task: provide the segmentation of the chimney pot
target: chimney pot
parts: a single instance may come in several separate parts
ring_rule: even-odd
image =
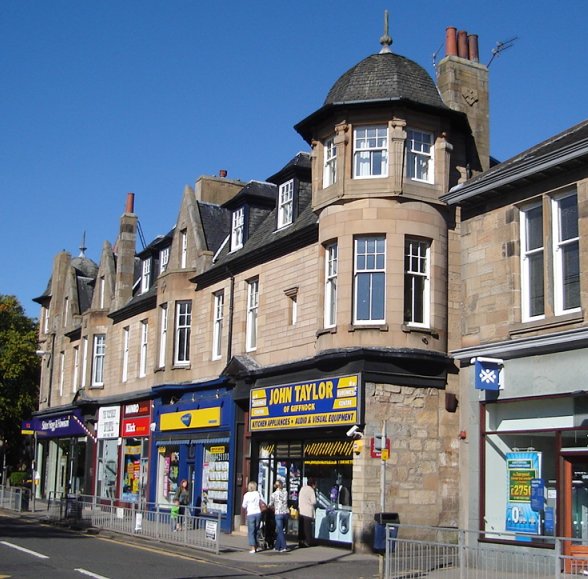
[[[219,176],[222,178],[226,178],[228,174],[228,171],[225,169],[221,169],[219,172]]]
[[[127,192],[127,197],[125,209],[125,213],[134,213],[134,200],[135,194],[131,192],[129,192],[128,194]]]
[[[445,52],[446,56],[457,56],[457,46],[456,27],[446,27],[446,37]]]
[[[474,34],[470,34],[472,35],[468,35],[468,55],[470,60],[474,62],[479,62],[478,39],[478,35]]]
[[[458,56],[461,58],[468,59],[467,31],[459,31],[457,36],[458,52]]]

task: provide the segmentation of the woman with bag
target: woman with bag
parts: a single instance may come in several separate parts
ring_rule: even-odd
[[[176,530],[180,530],[184,523],[184,519],[185,507],[190,504],[190,492],[188,487],[188,483],[187,479],[182,479],[180,484],[177,489],[174,496],[174,501],[179,507]]]
[[[287,552],[286,533],[286,528],[289,515],[287,491],[283,487],[283,483],[278,480],[274,485],[274,489],[275,489],[270,498],[270,508],[273,508],[275,516],[276,526],[276,537],[275,550],[279,552]]]
[[[257,537],[260,526],[262,508],[267,508],[258,491],[256,482],[250,481],[248,485],[247,490],[243,497],[242,507],[246,513],[248,536],[248,541],[250,548],[249,553],[254,554],[257,549]]]

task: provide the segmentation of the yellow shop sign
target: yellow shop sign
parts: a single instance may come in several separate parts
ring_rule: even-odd
[[[202,428],[207,428],[220,426],[221,422],[221,407],[213,407],[204,409],[190,410],[161,414],[160,419],[160,431],[179,430],[184,430]]]

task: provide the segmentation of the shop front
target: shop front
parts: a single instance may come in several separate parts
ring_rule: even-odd
[[[144,400],[123,405],[122,410],[121,435],[122,439],[121,460],[121,499],[126,502],[137,503],[144,500],[147,487],[147,478],[149,455],[149,441],[151,418],[151,400]]]
[[[120,426],[120,405],[114,406],[107,406],[99,408],[98,412],[97,433],[97,445],[95,495],[100,498],[114,500],[119,498],[117,490],[117,485],[119,478],[119,448]]]
[[[281,481],[287,490],[292,516],[287,530],[294,536],[297,530],[298,493],[301,487],[311,478],[316,481],[317,506],[314,533],[316,541],[351,545],[353,538],[353,463],[354,441],[346,435],[350,427],[361,423],[361,377],[358,373],[340,376],[327,376],[311,380],[255,387],[250,391],[249,425],[252,443],[251,480],[257,480],[261,494],[269,500],[275,481]]]
[[[229,393],[223,388],[196,388],[191,384],[189,391],[182,391],[182,386],[172,385],[153,388],[161,396],[155,399],[154,417],[155,429],[151,451],[150,472],[150,497],[161,508],[171,507],[178,487],[183,479],[187,480],[190,493],[190,511],[196,515],[221,515],[221,530],[229,533],[232,529],[234,485],[233,433],[234,425],[234,406]]]
[[[86,457],[91,453],[88,449],[88,439],[92,437],[84,423],[84,419],[80,409],[76,408],[68,411],[62,411],[58,413],[36,415],[31,422],[37,441],[35,453],[35,486],[36,498],[60,499],[70,493],[82,493],[87,492],[88,482],[86,472]]]

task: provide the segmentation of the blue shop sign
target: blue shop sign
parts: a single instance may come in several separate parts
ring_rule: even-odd
[[[329,377],[303,382],[256,388],[252,389],[250,395],[250,431],[262,431],[291,428],[327,427],[353,425],[359,423],[361,380],[359,373],[336,377]]]
[[[80,410],[76,409],[70,412],[58,415],[43,417],[36,417],[33,419],[34,429],[39,437],[56,437],[83,436],[87,434],[83,426],[83,422]]]

